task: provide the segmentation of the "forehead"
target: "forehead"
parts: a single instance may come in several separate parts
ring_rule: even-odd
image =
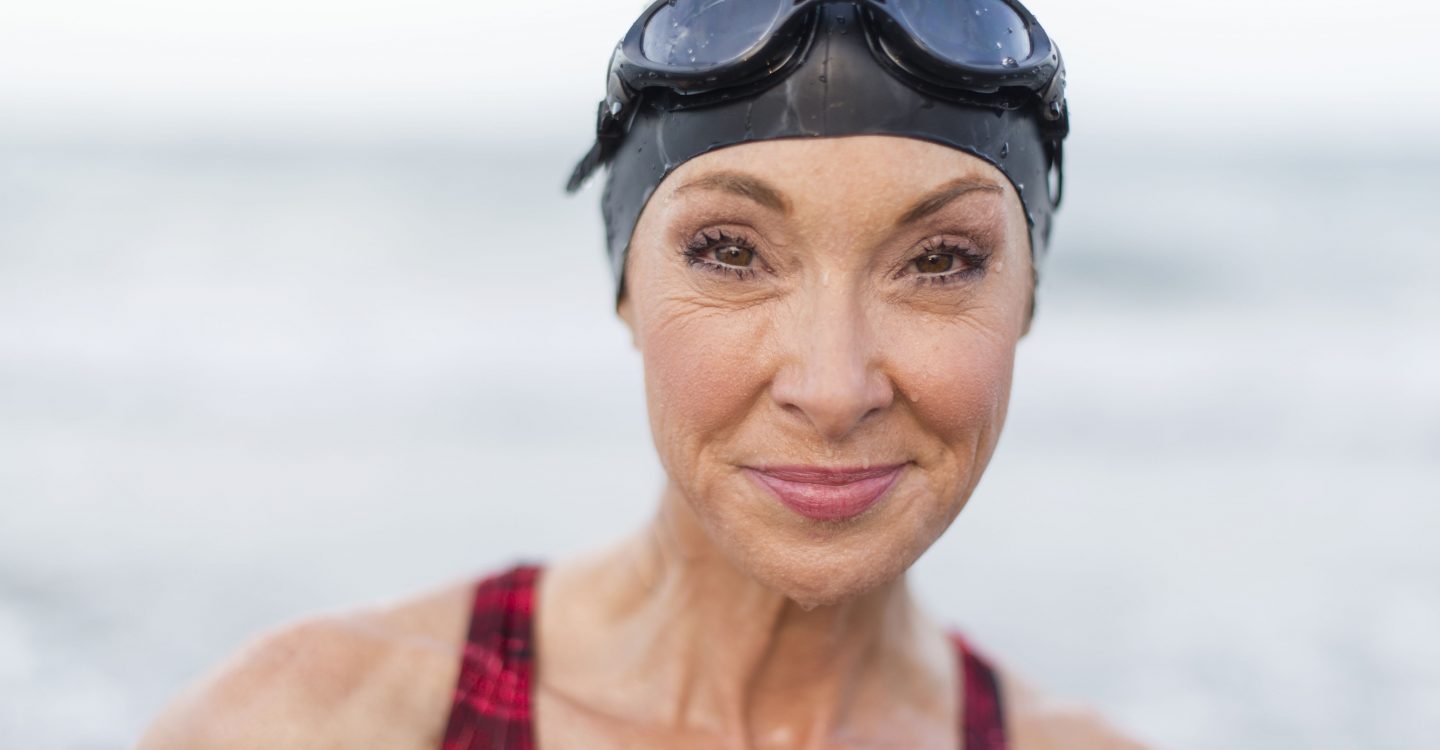
[[[668,175],[657,190],[657,197],[668,203],[682,197],[681,187],[713,173],[739,173],[752,176],[773,187],[799,212],[817,208],[831,210],[837,205],[884,210],[906,204],[936,188],[959,179],[995,185],[1005,196],[1005,203],[1023,215],[1018,195],[1002,172],[989,162],[955,148],[915,138],[884,135],[792,138],[748,142],[711,151],[691,159]]]

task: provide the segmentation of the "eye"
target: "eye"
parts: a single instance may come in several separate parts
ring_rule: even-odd
[[[683,251],[686,260],[690,265],[708,272],[730,275],[742,279],[750,278],[762,264],[751,242],[743,236],[733,236],[725,231],[717,229],[699,233],[687,244]]]
[[[942,274],[950,271],[955,266],[955,256],[948,253],[932,253],[918,257],[913,263],[916,271],[922,274]]]
[[[750,249],[732,245],[716,248],[712,251],[714,259],[725,265],[735,267],[748,267],[753,263],[754,252]]]
[[[896,276],[913,275],[916,281],[924,283],[945,284],[977,278],[985,273],[989,254],[947,239],[937,238],[925,242],[918,248],[921,253],[913,257]]]

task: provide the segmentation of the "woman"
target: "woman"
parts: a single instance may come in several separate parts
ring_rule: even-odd
[[[615,55],[596,146],[576,170],[572,190],[600,165],[610,165],[603,205],[618,288],[618,310],[643,358],[651,428],[668,480],[652,524],[604,552],[539,568],[523,566],[384,610],[310,621],[268,636],[168,710],[147,735],[145,748],[352,747],[477,748],[1131,748],[1093,718],[1053,709],[922,612],[905,585],[905,572],[959,515],[992,455],[1006,413],[1015,348],[1031,322],[1036,260],[1045,246],[1067,117],[1059,56],[1028,12],[1002,0],[908,0],[794,3],[787,0],[675,0],[647,9]]]

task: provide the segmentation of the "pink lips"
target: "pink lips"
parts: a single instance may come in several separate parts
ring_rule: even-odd
[[[894,464],[861,469],[790,466],[758,468],[746,468],[746,473],[774,494],[782,503],[795,512],[812,520],[833,521],[844,520],[859,515],[878,501],[897,481],[906,464]]]

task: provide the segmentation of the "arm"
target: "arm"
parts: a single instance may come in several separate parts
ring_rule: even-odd
[[[334,621],[316,620],[294,625],[268,635],[249,645],[211,676],[181,694],[158,717],[140,741],[139,750],[241,750],[247,748],[275,748],[323,747],[317,735],[316,719],[344,704],[355,677],[354,656],[345,652],[337,636],[341,629]]]
[[[177,697],[154,721],[139,743],[138,750],[274,750],[365,747],[417,748],[438,746],[457,677],[469,607],[469,586],[459,586],[386,610],[306,620],[259,638],[210,676]]]

